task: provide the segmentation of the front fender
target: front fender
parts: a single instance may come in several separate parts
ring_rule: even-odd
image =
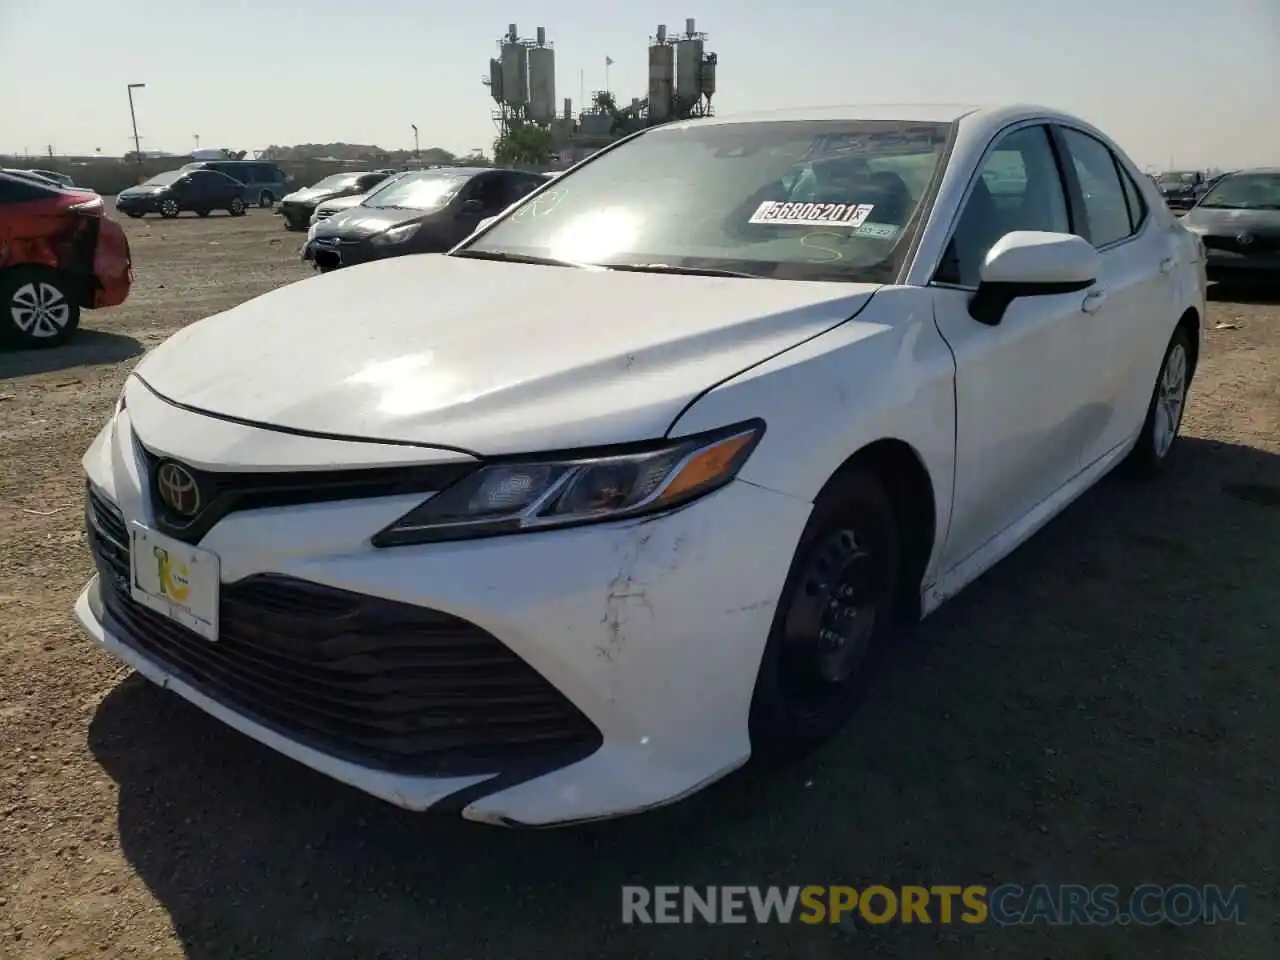
[[[935,557],[950,520],[955,457],[955,371],[953,357],[935,328],[929,291],[914,287],[886,287],[877,292],[857,317],[721,384],[697,400],[673,424],[668,434],[679,437],[757,416],[766,421],[766,435],[739,475],[744,481],[811,502],[833,474],[856,452],[881,439],[896,439],[915,450],[931,478],[936,500]]]

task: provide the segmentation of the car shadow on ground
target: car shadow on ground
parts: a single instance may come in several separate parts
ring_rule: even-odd
[[[1210,301],[1265,305],[1280,305],[1280,283],[1243,285],[1237,284],[1226,284],[1220,282],[1209,285],[1206,295]]]
[[[562,830],[510,831],[399,811],[284,760],[135,676],[110,691],[92,718],[89,737],[94,754],[119,787],[118,829],[124,854],[168,913],[189,957],[509,957],[862,956],[926,957],[1079,955],[1267,956],[1268,924],[1182,927],[1035,928],[787,925],[624,927],[620,921],[621,885],[1115,883],[1124,890],[1145,882],[1244,885],[1274,898],[1276,718],[1271,706],[1280,663],[1274,635],[1280,567],[1280,458],[1249,447],[1185,438],[1166,476],[1153,485],[1110,478],[892,650],[855,722],[834,744],[786,770],[736,775],[685,801],[635,818]]]
[[[0,381],[20,377],[53,372],[76,367],[117,363],[141,355],[145,350],[144,345],[134,338],[110,332],[80,329],[67,345],[52,348],[15,350],[6,348],[0,349]]]

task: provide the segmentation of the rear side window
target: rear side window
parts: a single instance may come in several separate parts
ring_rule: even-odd
[[[1132,178],[1116,157],[1116,165],[1122,183],[1129,212],[1131,230],[1134,234],[1139,231],[1146,219],[1147,213],[1147,207],[1140,190]]]
[[[360,176],[357,182],[358,188],[364,190],[369,190],[387,179],[387,175],[379,173],[371,173]]]
[[[1116,160],[1107,146],[1091,136],[1069,128],[1062,128],[1062,135],[1071,159],[1082,192],[1089,233],[1088,238],[1095,247],[1103,247],[1127,238],[1135,232],[1135,226],[1130,217],[1129,203]]]

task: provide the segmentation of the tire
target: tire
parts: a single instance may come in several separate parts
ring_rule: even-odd
[[[170,199],[165,199],[160,206],[160,212],[162,217],[169,219],[177,218],[181,212],[180,207],[176,200]]]
[[[1142,429],[1135,445],[1125,462],[1126,473],[1141,478],[1153,478],[1163,470],[1175,446],[1186,403],[1187,394],[1194,372],[1192,339],[1190,333],[1180,325],[1172,336],[1162,361]]]
[[[66,275],[48,268],[32,266],[15,268],[0,274],[0,340],[10,345],[27,348],[42,348],[58,346],[68,341],[78,327],[81,309],[74,286]]]
[[[238,197],[231,200],[228,209],[229,214],[234,217],[244,216],[246,212],[246,207],[243,199]]]
[[[901,566],[899,539],[892,502],[882,484],[868,472],[856,470],[835,478],[819,497],[798,545],[775,615],[759,670],[750,708],[749,728],[753,761],[780,762],[801,757],[834,736],[855,712],[882,653],[895,630],[896,599]]]
[[[270,209],[274,204],[274,195],[269,191],[264,190],[260,194],[258,200],[259,207],[263,209]]]
[[[207,208],[199,208],[195,211],[199,217],[204,218],[210,216],[210,210]]]

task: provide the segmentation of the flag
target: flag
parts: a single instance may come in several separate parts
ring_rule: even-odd
[[[614,64],[614,60],[606,55],[605,62],[606,67],[610,66]]]

